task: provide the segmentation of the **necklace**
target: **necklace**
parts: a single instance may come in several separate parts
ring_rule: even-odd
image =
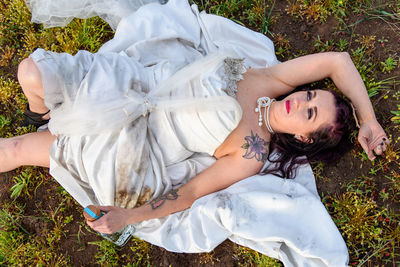
[[[258,105],[256,109],[255,108],[255,112],[259,112],[259,125],[261,128],[262,124],[262,115],[261,108],[264,108],[264,121],[266,126],[268,130],[271,134],[274,134],[274,132],[270,124],[269,119],[269,112],[271,104],[275,101],[275,99],[267,97],[263,96],[265,97],[258,98],[257,103]]]

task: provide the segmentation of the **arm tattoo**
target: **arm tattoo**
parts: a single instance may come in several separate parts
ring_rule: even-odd
[[[158,208],[164,204],[167,200],[176,200],[178,197],[178,189],[172,189],[164,195],[157,197],[151,201],[150,200],[150,204],[153,210],[157,209]]]
[[[256,134],[254,135],[252,131],[251,130],[251,135],[244,138],[246,142],[241,146],[242,148],[247,150],[243,156],[243,158],[250,159],[254,158],[258,161],[263,162],[265,162],[268,156],[269,148],[269,142],[267,142]]]

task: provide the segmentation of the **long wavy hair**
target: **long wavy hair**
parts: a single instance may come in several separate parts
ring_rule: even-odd
[[[268,158],[271,163],[267,168],[262,171],[262,174],[273,174],[283,178],[294,178],[298,167],[303,164],[310,162],[321,161],[327,163],[332,163],[336,161],[345,153],[351,149],[352,145],[350,139],[350,135],[356,128],[355,122],[353,118],[353,111],[350,103],[335,92],[331,92],[335,98],[336,116],[334,124],[327,124],[322,126],[316,131],[311,133],[308,137],[314,141],[310,143],[306,143],[297,139],[291,134],[278,133],[273,135],[271,141],[271,153]],[[295,91],[307,90],[306,86],[296,89]]]

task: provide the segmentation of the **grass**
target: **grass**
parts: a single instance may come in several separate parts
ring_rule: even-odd
[[[348,161],[352,163],[351,172],[319,163],[312,166],[326,207],[344,238],[349,249],[351,266],[400,266],[400,160],[400,143],[399,128],[400,118],[399,67],[398,39],[400,35],[400,6],[398,1],[308,0],[275,1],[269,0],[195,0],[201,10],[220,15],[265,34],[273,40],[278,58],[284,60],[310,53],[328,51],[347,51],[351,56],[366,86],[379,118],[392,141],[384,156],[369,162],[356,140],[352,152],[340,163],[350,168]],[[7,265],[71,266],[74,261],[70,255],[62,252],[63,242],[71,239],[78,251],[95,251],[87,264],[133,266],[146,266],[161,265],[152,258],[152,251],[158,249],[145,242],[134,238],[122,250],[109,242],[95,236],[84,224],[76,204],[67,193],[53,182],[46,170],[35,168],[21,168],[6,175],[11,182],[8,198],[2,201],[0,212],[0,264]],[[76,19],[65,28],[45,29],[39,25],[29,23],[30,15],[23,0],[1,0],[0,8],[0,137],[10,137],[34,131],[33,127],[20,127],[26,100],[17,82],[15,73],[19,62],[38,47],[60,52],[76,53],[80,48],[94,52],[114,34],[105,23],[97,18],[82,20]],[[232,256],[237,264],[243,266],[281,266],[279,262],[247,248],[235,246]],[[198,259],[199,265],[224,265],[215,252],[201,254]],[[377,25],[385,30],[360,31],[361,25]],[[330,34],[324,35],[316,30],[328,25]],[[333,88],[331,81],[325,79],[321,86]],[[306,25],[300,34],[300,25]]]

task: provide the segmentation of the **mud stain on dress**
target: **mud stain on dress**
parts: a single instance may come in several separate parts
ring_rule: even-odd
[[[139,196],[135,207],[139,207],[145,204],[151,200],[154,194],[154,193],[150,187],[146,186],[144,186],[144,190],[142,190],[141,194]]]
[[[147,145],[146,147],[147,123],[147,118],[141,117],[136,120],[129,126],[127,130],[121,132],[120,135],[124,141],[118,144],[118,150],[116,160],[116,176],[117,181],[116,190],[114,198],[115,205],[127,208],[134,208],[139,200],[141,195],[143,195],[142,199],[147,197],[145,196],[144,180],[149,169],[149,153]],[[151,193],[147,193],[147,195],[151,195]]]

